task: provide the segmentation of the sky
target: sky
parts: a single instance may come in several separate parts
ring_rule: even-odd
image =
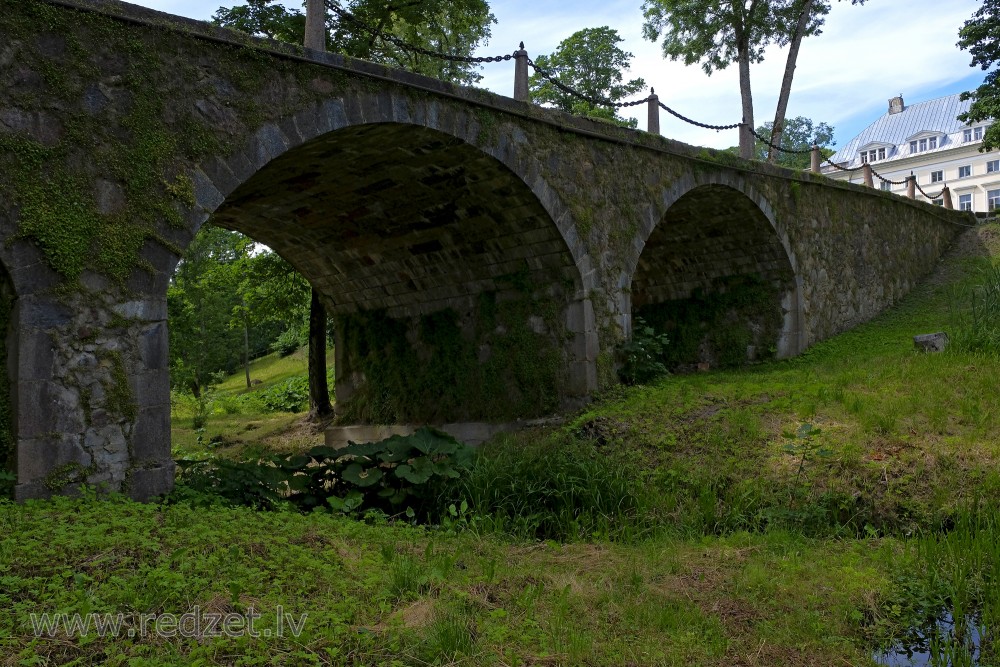
[[[870,0],[862,7],[840,0],[834,2],[822,34],[802,40],[787,117],[802,116],[834,126],[835,145],[843,146],[888,110],[888,99],[901,94],[909,104],[977,88],[986,73],[970,67],[970,55],[956,46],[958,29],[982,6],[980,0]],[[643,77],[663,102],[680,113],[705,123],[722,125],[740,122],[741,112],[738,77],[735,65],[707,76],[698,65],[689,66],[663,59],[661,45],[642,38],[642,0],[489,0],[497,20],[489,44],[481,48],[477,55],[496,55],[513,52],[522,40],[530,56],[553,53],[561,41],[580,29],[604,26],[616,28],[624,40],[619,46],[635,55],[627,78]],[[773,119],[788,48],[770,47],[763,62],[751,67],[756,126]],[[736,131],[717,132],[688,125],[662,112],[661,134],[695,145],[723,148],[737,144]],[[208,19],[221,6],[241,4],[240,0],[132,0],[136,4],[197,19]],[[480,86],[507,96],[513,93],[513,62],[486,64]],[[640,129],[646,126],[645,107],[637,107]]]

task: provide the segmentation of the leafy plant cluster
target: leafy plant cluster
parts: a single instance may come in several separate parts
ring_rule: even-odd
[[[664,333],[658,333],[641,318],[637,317],[634,324],[633,337],[619,346],[619,354],[623,362],[618,372],[623,383],[630,385],[647,383],[667,374],[668,370],[662,360],[666,348],[669,343],[669,337]]]
[[[773,353],[781,325],[781,313],[775,288],[756,275],[731,278],[712,293],[695,292],[689,299],[665,302],[640,308],[637,315],[656,331],[666,333],[670,338],[671,345],[662,348],[658,361],[662,362],[668,369],[702,360],[706,356],[711,359],[713,366],[726,367],[739,366],[747,362],[747,347],[753,345],[758,349],[758,358],[766,358]]]
[[[178,499],[201,496],[217,497],[231,505],[242,505],[268,510],[286,507],[308,512],[319,508],[347,514],[358,514],[376,510],[392,516],[404,513],[413,520],[438,513],[437,499],[446,482],[458,477],[472,465],[473,450],[444,433],[425,427],[408,436],[395,436],[377,443],[352,444],[342,450],[319,445],[302,454],[277,455],[253,462],[207,461],[178,461],[178,487],[174,497]]]

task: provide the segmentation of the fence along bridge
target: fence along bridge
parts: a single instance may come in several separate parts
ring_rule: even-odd
[[[748,286],[756,290],[752,308],[724,328],[736,332],[737,357],[749,347],[783,358],[867,320],[901,298],[932,266],[969,217],[876,190],[742,160],[717,152],[544,109],[516,100],[334,55],[277,44],[110,0],[1,0],[0,13],[0,229],[9,398],[3,451],[17,475],[16,498],[25,499],[70,490],[80,483],[103,484],[141,499],[166,492],[172,484],[166,290],[174,268],[205,221],[243,232],[278,252],[309,280],[336,321],[336,398],[344,419],[360,423],[502,421],[570,407],[615,381],[615,348],[630,335],[634,314],[662,318]]]

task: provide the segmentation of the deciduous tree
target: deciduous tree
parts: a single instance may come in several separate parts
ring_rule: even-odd
[[[604,99],[618,102],[645,88],[645,81],[641,78],[624,81],[623,73],[629,70],[633,54],[625,51],[618,46],[623,40],[615,29],[605,26],[580,30],[561,42],[554,54],[537,56],[534,62],[560,82],[592,99]],[[540,103],[547,103],[571,113],[610,120],[619,124],[635,128],[636,120],[621,118],[614,109],[604,105],[594,104],[564,91],[547,79],[535,73],[529,81],[533,100]]]
[[[1000,61],[1000,0],[984,0],[982,6],[960,29],[958,47],[969,51],[972,56],[971,66],[980,68],[985,71],[995,67]],[[972,99],[972,103],[968,112],[960,115],[959,120],[966,123],[976,123],[1000,118],[1000,70],[994,69],[986,75],[982,84],[974,91],[963,93],[962,100]],[[981,151],[993,150],[1000,147],[1000,123],[993,123],[984,134]]]
[[[403,0],[387,3],[370,0],[351,0],[341,6],[358,21],[342,20],[336,11],[327,10],[328,49],[332,51],[405,69],[459,84],[471,84],[480,81],[479,66],[473,63],[443,60],[408,50],[378,36],[391,35],[417,47],[461,57],[471,56],[478,47],[488,41],[495,19],[486,0]],[[237,29],[250,34],[269,37],[297,44],[303,44],[306,24],[305,16],[297,9],[287,9],[276,0],[246,0],[246,4],[218,10],[212,18],[216,24]]]
[[[750,65],[763,61],[765,47],[774,44],[790,46],[776,110],[772,143],[780,142],[800,45],[803,38],[820,32],[825,16],[830,10],[830,0],[644,0],[643,8],[645,18],[644,35],[653,42],[663,36],[663,55],[673,60],[681,60],[688,66],[699,62],[707,75],[736,63],[739,68],[743,129],[740,134],[740,155],[748,160],[754,156],[755,140],[748,128],[755,127]],[[865,0],[852,0],[852,4],[862,4]]]

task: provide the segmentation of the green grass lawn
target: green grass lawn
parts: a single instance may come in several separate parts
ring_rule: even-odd
[[[303,450],[323,442],[323,434],[305,420],[305,412],[270,411],[253,398],[294,379],[306,377],[308,368],[307,347],[285,357],[272,353],[251,362],[251,388],[246,387],[246,376],[243,370],[227,377],[208,392],[206,400],[207,417],[203,429],[196,428],[194,417],[199,411],[198,403],[190,396],[176,391],[172,393],[171,436],[174,457],[199,459],[209,457],[240,459],[255,458],[268,453]],[[327,355],[332,374],[333,349],[329,348]]]
[[[991,225],[962,240],[961,250],[898,306],[867,325],[815,346],[799,359],[736,370],[667,377],[654,385],[612,391],[560,427],[499,440],[485,450],[498,464],[466,482],[486,486],[533,450],[545,451],[576,443],[598,462],[632,474],[646,501],[644,522],[615,541],[588,536],[562,543],[499,530],[485,516],[460,531],[415,527],[378,518],[362,522],[325,513],[257,512],[242,508],[139,504],[88,498],[0,505],[0,665],[715,665],[874,665],[873,656],[930,612],[942,608],[983,623],[988,638],[978,665],[996,664],[994,633],[1000,619],[999,474],[998,360],[995,354],[954,350],[935,356],[915,352],[911,336],[941,330],[954,333],[980,269],[1000,254],[1000,230]],[[29,615],[48,612],[182,614],[195,609],[244,615],[251,607],[263,614],[257,628],[275,629],[277,605],[294,617],[308,613],[301,635],[276,637],[34,637]],[[212,414],[200,443],[180,405],[173,422],[176,453],[239,456],[307,446],[293,437],[296,415]],[[293,359],[261,359],[253,374],[271,386],[296,374]],[[537,483],[547,473],[566,488],[583,482],[539,461]],[[243,391],[240,374],[221,385],[219,393]]]

